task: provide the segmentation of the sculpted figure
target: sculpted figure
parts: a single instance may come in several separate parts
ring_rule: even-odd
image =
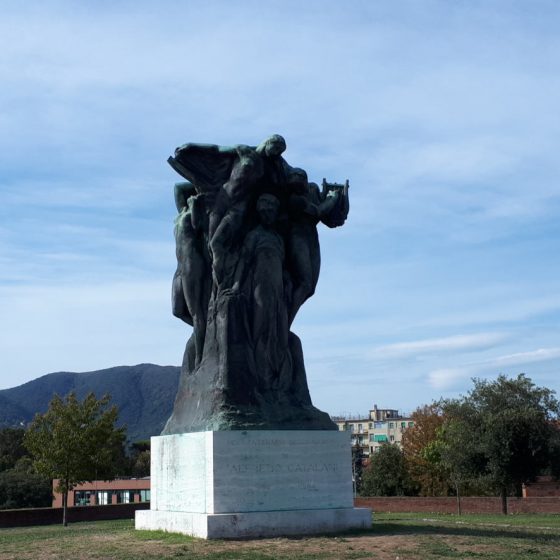
[[[287,182],[287,177],[290,167],[281,155],[286,150],[286,144],[284,138],[278,134],[274,134],[263,141],[256,149],[263,159],[264,165],[262,183],[267,190],[279,198],[283,196],[285,187]]]
[[[179,147],[168,161],[176,171],[190,182],[176,185],[175,195],[178,212],[175,225],[178,267],[173,280],[173,313],[193,327],[193,333],[187,344],[174,411],[162,433],[167,434],[206,430],[243,429],[337,429],[329,417],[312,405],[308,390],[301,341],[289,328],[300,307],[315,291],[320,271],[320,254],[317,225],[320,221],[329,227],[342,226],[348,213],[348,182],[344,185],[323,181],[322,192],[315,183],[309,183],[305,170],[291,167],[282,156],[287,146],[281,135],[272,135],[255,147],[240,144],[232,147],[189,143]]]
[[[325,186],[322,194],[316,183],[308,183],[307,174],[303,169],[294,168],[289,175],[288,180],[291,195],[289,201],[290,210],[289,251],[289,260],[294,285],[290,305],[289,321],[291,325],[299,309],[304,302],[315,293],[320,271],[320,249],[317,231],[317,224],[321,221],[328,225],[333,224],[336,219],[340,220],[340,216],[344,209],[339,209],[347,195],[347,184],[345,190],[337,189],[331,190]],[[346,219],[347,210],[342,221]]]
[[[206,328],[207,312],[211,285],[209,281],[209,261],[204,234],[204,222],[205,214],[202,205],[203,195],[197,195],[192,185],[183,183],[176,186],[176,199],[179,212],[175,220],[174,232],[176,243],[176,252],[178,264],[173,283],[172,300],[173,313],[186,322],[194,327],[195,363],[199,363],[202,356]]]
[[[234,291],[243,290],[247,298],[250,317],[250,340],[254,355],[255,364],[258,372],[265,377],[265,384],[270,387],[278,386],[291,366],[288,345],[288,335],[289,331],[287,302],[285,297],[284,276],[285,251],[283,239],[274,228],[278,216],[279,202],[274,195],[264,194],[259,197],[256,207],[260,223],[247,234],[242,249],[237,270]]]
[[[214,280],[218,288],[230,284],[235,268],[236,260],[233,255],[234,247],[237,237],[241,231],[248,206],[251,199],[253,187],[262,176],[264,167],[260,155],[253,149],[247,146],[241,145],[236,147],[237,158],[234,162],[229,178],[218,192],[215,205],[210,215],[209,233],[210,247],[213,258],[213,266]]]

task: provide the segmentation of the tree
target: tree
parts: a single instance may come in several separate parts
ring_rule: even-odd
[[[25,431],[23,428],[7,428],[0,429],[0,472],[14,468],[18,461],[27,454],[23,442]]]
[[[560,412],[560,404],[554,397],[554,392],[546,388],[539,388],[523,373],[512,379],[501,374],[494,382],[474,378],[474,388],[463,398],[446,402],[443,407],[448,419],[442,433],[445,459],[459,473],[466,475],[470,473],[486,478],[502,498],[502,511],[507,514],[507,495],[515,490],[520,495],[522,483],[530,481],[550,464],[556,453],[557,430],[556,425]]]
[[[4,509],[25,508],[48,507],[52,506],[52,482],[44,477],[35,473],[31,473],[14,469],[0,472],[0,510]]]
[[[352,470],[353,488],[354,496],[361,493],[362,483],[362,476],[364,464],[364,455],[363,450],[358,440],[355,445],[352,446]]]
[[[25,433],[24,428],[2,428],[0,432],[0,509],[7,509],[37,507],[49,507],[52,503],[52,481],[38,474],[33,467],[31,459],[23,444]]]
[[[140,452],[137,456],[132,467],[132,475],[139,478],[143,477],[150,476],[151,459],[151,455],[149,450]]]
[[[362,476],[362,495],[369,496],[393,496],[416,495],[416,488],[408,472],[405,458],[403,453],[396,444],[385,443],[371,456],[369,464],[364,470]]]
[[[140,440],[130,444],[129,451],[129,462],[131,475],[135,477],[144,477],[150,475],[151,459],[150,449],[151,445],[150,440]]]
[[[130,443],[130,452],[132,459],[141,453],[146,451],[150,451],[151,447],[151,443],[150,438],[146,440],[141,440]]]
[[[402,438],[402,448],[409,468],[410,474],[417,484],[421,495],[430,496],[447,495],[449,491],[449,479],[447,470],[440,457],[439,450],[439,432],[444,423],[444,416],[440,403],[434,403],[417,408],[411,415],[414,425],[405,431]]]
[[[67,512],[68,492],[78,484],[100,478],[107,480],[115,474],[115,456],[123,446],[125,427],[115,428],[118,412],[116,407],[106,408],[110,400],[109,394],[98,400],[93,393],[88,394],[81,403],[73,392],[63,399],[56,394],[52,400],[46,413],[36,415],[25,435],[24,443],[32,455],[37,472],[52,479],[59,479],[57,490],[63,494],[63,525],[67,526]]]
[[[442,427],[438,430],[437,437],[426,451],[426,455],[440,465],[455,493],[457,504],[457,513],[461,516],[461,496],[467,489],[471,495],[487,494],[488,488],[488,478],[484,473],[485,458],[479,447],[478,432],[471,430],[465,431],[463,424],[452,418],[448,418]]]

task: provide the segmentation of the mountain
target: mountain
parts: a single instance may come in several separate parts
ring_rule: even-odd
[[[51,373],[17,387],[0,391],[0,427],[25,425],[32,420],[35,414],[45,412],[54,394],[64,396],[74,390],[80,400],[91,391],[99,398],[107,392],[112,396],[111,403],[119,408],[119,425],[126,424],[129,442],[138,441],[160,433],[171,414],[179,380],[180,368],[173,366],[160,366],[152,364],[140,364],[133,366],[120,366],[107,369],[83,373],[61,372]]]

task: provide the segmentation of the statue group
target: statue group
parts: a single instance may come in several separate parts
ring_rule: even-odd
[[[163,435],[200,431],[239,430],[336,429],[329,416],[312,405],[307,384],[301,343],[290,327],[300,307],[314,293],[320,271],[320,251],[317,228],[320,222],[331,228],[343,225],[349,211],[348,184],[329,183],[323,178],[322,188],[309,180],[304,169],[291,167],[282,156],[287,146],[281,135],[272,135],[256,147],[241,145],[231,147],[191,143],[178,147],[168,162],[187,181],[175,184],[175,197],[178,213],[175,222],[177,265],[172,287],[173,314],[194,328],[185,348],[179,387],[172,415],[164,428]]]

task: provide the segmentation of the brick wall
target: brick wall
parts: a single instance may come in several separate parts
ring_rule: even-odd
[[[139,503],[121,504],[101,506],[92,506],[72,507],[67,509],[68,521],[70,523],[84,521],[90,521],[114,519],[132,519],[136,510],[145,509],[149,509],[150,505],[148,502]],[[0,528],[39,525],[58,524],[62,524],[62,508],[35,508],[33,509],[27,509],[5,510],[0,511]]]
[[[370,497],[355,499],[355,507],[369,507],[375,512],[398,512],[457,513],[456,499],[452,497]],[[73,522],[115,519],[132,519],[136,510],[149,509],[149,502],[100,506],[88,506],[68,508],[68,522]],[[0,511],[0,528],[26,526],[56,524],[62,523],[62,508],[37,508],[33,509],[7,510]],[[508,508],[510,513],[560,513],[560,497],[537,497],[533,498],[508,498]],[[497,497],[463,497],[461,503],[463,513],[501,513],[501,500]]]
[[[438,513],[457,513],[457,502],[455,497],[367,497],[355,499],[355,507],[369,507],[375,512],[415,512]],[[508,512],[513,513],[560,513],[560,497],[536,497],[532,498],[508,498]],[[462,497],[461,502],[462,513],[501,513],[501,499],[497,497]]]
[[[560,496],[553,497],[540,497],[518,498],[509,498],[508,505],[512,513],[552,513],[556,514],[560,513]]]

